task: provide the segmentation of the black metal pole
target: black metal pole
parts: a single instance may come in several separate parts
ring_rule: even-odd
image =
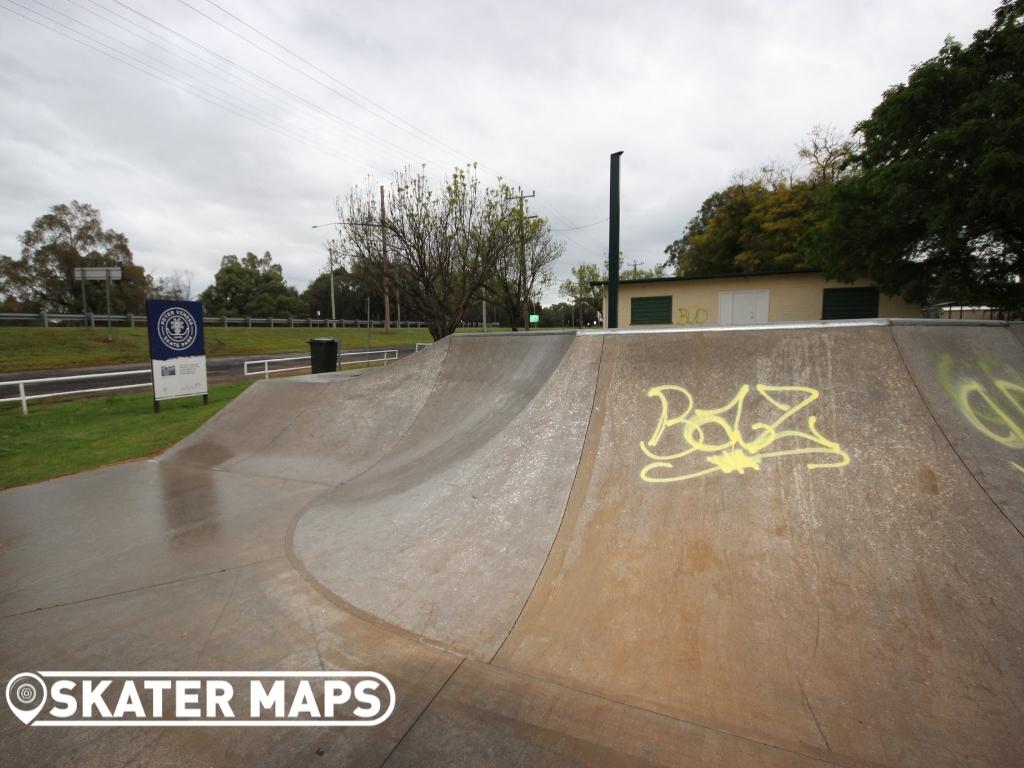
[[[619,259],[619,236],[620,156],[624,153],[621,151],[611,154],[610,177],[609,241],[608,260],[608,309],[607,328],[618,328]]]

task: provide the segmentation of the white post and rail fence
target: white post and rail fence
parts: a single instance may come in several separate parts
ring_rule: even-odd
[[[15,388],[17,395],[0,397],[0,403],[20,402],[22,414],[28,415],[28,401],[59,397],[65,397],[152,387],[152,371],[148,368],[135,370],[24,379],[0,382],[0,388]],[[243,376],[261,376],[267,380],[274,374],[287,373],[310,369],[310,354],[298,356],[247,361],[243,362]],[[358,352],[343,352],[338,355],[338,367],[364,365],[385,365],[398,359],[399,349],[384,349]],[[31,387],[46,384],[116,378],[130,379],[129,377],[145,378],[137,383],[75,389],[63,389],[57,392],[31,393]],[[307,361],[300,365],[290,365],[298,361]]]
[[[0,323],[28,324],[46,327],[88,327],[95,328],[97,323],[109,325],[113,324],[133,328],[146,326],[146,314],[138,314],[58,313],[44,311],[37,313],[13,312],[0,312]],[[313,328],[317,327],[364,328],[368,327],[383,328],[384,320],[350,319],[333,320],[313,317],[299,318],[205,316],[203,325],[207,327],[224,327]],[[418,328],[427,327],[422,321],[400,321],[400,323],[392,322],[392,326],[407,328]]]

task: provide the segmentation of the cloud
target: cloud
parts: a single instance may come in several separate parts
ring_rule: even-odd
[[[935,54],[947,33],[966,41],[975,29],[989,25],[992,10],[973,0],[866,2],[827,1],[642,3],[246,3],[224,0],[218,4],[319,68],[313,69],[205,0],[188,2],[236,35],[186,6],[139,0],[0,0],[0,97],[5,105],[5,128],[0,140],[0,253],[18,254],[17,236],[53,204],[78,199],[98,206],[107,225],[128,234],[138,262],[157,275],[190,268],[200,289],[211,280],[222,254],[271,251],[291,283],[301,288],[323,268],[325,231],[310,226],[334,219],[333,199],[372,174],[382,180],[401,165],[425,163],[437,176],[460,162],[478,161],[485,180],[495,172],[537,194],[532,207],[561,229],[599,221],[607,216],[608,154],[623,149],[622,247],[627,259],[653,266],[708,194],[725,184],[733,173],[773,159],[795,161],[795,146],[813,125],[826,122],[845,130],[868,115],[888,85],[904,80],[913,65]],[[575,263],[602,261],[608,230],[600,225],[563,233],[569,247],[556,272],[563,278]],[[104,50],[130,59],[121,63],[21,17],[29,17]],[[186,36],[223,57],[213,55],[178,35]],[[177,32],[154,25],[131,8]],[[187,82],[184,90],[164,80]]]

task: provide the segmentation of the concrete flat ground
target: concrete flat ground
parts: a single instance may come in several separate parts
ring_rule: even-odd
[[[395,364],[354,377],[325,375],[258,383],[191,436],[155,460],[116,466],[0,493],[0,669],[5,679],[33,670],[372,670],[388,676],[397,691],[393,716],[373,728],[30,728],[6,711],[0,717],[0,765],[700,766],[1018,766],[1024,751],[1024,335],[1015,325],[867,321],[777,328],[452,337]]]

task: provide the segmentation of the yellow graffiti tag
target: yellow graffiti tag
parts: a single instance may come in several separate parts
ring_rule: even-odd
[[[686,307],[677,308],[678,318],[675,325],[698,325],[705,324],[708,320],[709,315],[706,309],[699,307],[695,309],[691,318],[690,309]]]
[[[807,464],[807,469],[838,468],[850,464],[849,456],[837,443],[826,438],[817,429],[815,416],[806,416],[804,431],[783,426],[799,426],[793,419],[821,396],[816,389],[799,386],[773,386],[757,384],[756,392],[780,414],[771,423],[757,422],[749,425],[749,434],[745,436],[741,422],[750,387],[744,384],[733,399],[723,407],[712,409],[695,408],[694,399],[687,389],[674,385],[657,386],[648,390],[647,395],[659,399],[661,406],[660,418],[650,438],[640,444],[641,451],[652,461],[642,468],[640,475],[643,480],[653,483],[679,482],[714,473],[743,474],[748,470],[758,470],[765,459],[804,454],[823,454],[836,457],[835,461]],[[693,455],[700,457],[710,466],[698,463],[696,470],[680,472],[674,464]],[[676,436],[671,447],[680,449],[665,451],[661,444],[669,434]],[[670,400],[681,399],[678,415],[672,416]],[[793,395],[798,395],[798,402],[784,402]]]
[[[951,397],[965,420],[987,438],[1005,447],[1016,450],[1024,449],[1024,377],[1012,366],[982,359],[977,361],[977,367],[984,374],[984,378],[961,371],[954,373],[953,368],[957,363],[950,354],[943,354],[939,362],[939,378],[943,387]],[[1020,464],[1010,461],[1011,466],[1024,473],[1024,469]]]

